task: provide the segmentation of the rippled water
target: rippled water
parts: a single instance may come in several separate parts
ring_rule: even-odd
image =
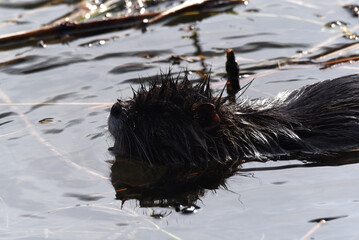
[[[118,98],[127,98],[132,96],[131,86],[136,89],[139,85],[139,78],[146,79],[170,68],[175,72],[187,69],[193,72],[190,77],[197,79],[196,70],[211,70],[214,90],[219,91],[225,82],[223,78],[226,48],[233,48],[243,72],[256,77],[246,94],[249,98],[275,96],[278,92],[331,78],[359,72],[359,63],[344,63],[324,70],[319,64],[303,64],[287,65],[281,63],[290,59],[305,61],[330,49],[357,42],[342,37],[343,28],[325,28],[326,23],[339,20],[348,23],[347,29],[352,32],[358,31],[357,19],[342,7],[347,1],[275,1],[253,0],[247,6],[238,5],[229,10],[215,14],[191,15],[151,25],[144,32],[139,29],[130,29],[76,39],[69,42],[5,49],[0,54],[0,167],[0,239],[241,239],[301,239],[317,224],[315,220],[325,218],[330,219],[312,234],[313,239],[359,239],[358,223],[359,219],[359,164],[331,166],[304,167],[303,163],[295,160],[282,162],[248,163],[242,166],[243,171],[227,179],[227,189],[202,192],[196,213],[183,214],[172,208],[140,207],[137,200],[120,201],[115,199],[116,193],[109,178],[114,157],[108,150],[113,141],[106,128],[110,105]],[[75,8],[76,4],[60,4],[27,9],[0,7],[0,35],[37,28],[60,17]],[[346,56],[358,54],[358,47],[354,45],[339,54]],[[338,56],[334,54],[314,59],[313,63],[329,60]],[[14,3],[14,1],[0,1],[0,3]],[[164,218],[158,218],[156,214],[162,214]],[[308,50],[308,55],[299,55]],[[243,82],[253,79],[248,77]]]

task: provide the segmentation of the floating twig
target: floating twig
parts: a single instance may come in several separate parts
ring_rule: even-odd
[[[124,29],[134,27],[139,25],[145,19],[151,18],[158,15],[159,11],[155,13],[151,13],[138,15],[134,16],[114,18],[108,19],[85,22],[79,23],[69,22],[65,22],[57,25],[51,26],[47,26],[39,28],[35,30],[28,31],[11,34],[0,37],[0,44],[3,47],[24,44],[24,42],[36,42],[42,40],[54,40],[52,39],[67,37],[71,36],[78,37],[92,35],[113,30],[118,29]]]
[[[245,4],[248,2],[244,0],[221,0],[217,1],[213,0],[188,0],[181,4],[163,12],[157,16],[151,19],[150,19],[148,23],[152,23],[157,22],[166,18],[170,16],[181,14],[186,12],[197,11],[201,11],[205,10],[207,11],[210,9],[237,4]]]
[[[73,37],[77,38],[111,31],[131,28],[136,27],[141,27],[145,24],[155,23],[168,17],[191,11],[200,11],[204,9],[208,10],[208,9],[247,2],[242,0],[194,0],[188,0],[186,2],[168,10],[151,13],[140,14],[131,16],[110,18],[90,21],[86,22],[75,22],[67,21],[51,26],[46,26],[33,30],[6,35],[0,37],[0,48],[10,48],[18,46],[25,45],[42,41],[56,40],[59,41]]]
[[[326,221],[324,220],[319,221],[310,231],[308,231],[301,239],[301,240],[305,240],[309,238],[315,231],[319,229],[319,227],[323,225]]]

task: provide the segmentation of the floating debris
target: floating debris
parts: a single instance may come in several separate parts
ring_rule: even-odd
[[[357,17],[359,17],[359,5],[346,5],[342,7],[345,8],[349,10],[352,14],[352,16]]]
[[[345,32],[343,37],[351,40],[358,40],[359,38],[359,36],[355,33],[353,33]]]
[[[334,28],[338,27],[343,28],[341,27],[346,26],[349,24],[342,21],[338,20],[336,21],[334,21],[326,23],[325,26],[329,28]]]
[[[161,219],[168,216],[173,212],[171,211],[161,211],[160,213],[156,213],[155,210],[152,210],[152,212],[150,216],[156,219]]]
[[[177,205],[175,208],[176,212],[179,212],[185,214],[192,214],[197,212],[197,209],[201,208],[195,205],[187,206]]]
[[[348,217],[348,215],[341,215],[343,216],[328,217],[313,219],[308,222],[313,223],[318,223],[322,221],[326,221],[325,222],[334,220],[342,218]]]
[[[54,119],[55,118],[46,118],[39,120],[39,123],[43,124],[52,123],[53,123]]]
[[[100,9],[99,13],[93,13],[93,14],[86,12],[84,16],[80,14],[79,18],[69,16],[62,18],[56,20],[49,25],[33,30],[21,32],[0,36],[0,49],[10,49],[30,45],[36,45],[39,41],[43,41],[44,45],[49,42],[53,43],[69,41],[74,39],[116,30],[120,30],[132,28],[143,28],[149,24],[152,24],[174,16],[178,16],[190,12],[203,12],[209,9],[221,8],[227,6],[231,6],[239,4],[246,5],[247,1],[239,0],[225,0],[221,1],[203,0],[189,0],[184,3],[169,9],[168,10],[142,14],[141,6],[139,4],[140,13],[127,16],[121,16],[110,18],[105,17],[98,19],[98,15],[104,12]],[[101,8],[102,4],[98,7],[95,5],[87,6],[88,9],[97,8]],[[114,7],[117,8],[118,4]]]

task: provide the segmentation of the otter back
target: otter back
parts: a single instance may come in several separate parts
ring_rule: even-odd
[[[300,158],[308,158],[314,155],[320,155],[352,149],[359,145],[359,79],[358,75],[347,76],[310,85],[291,92],[281,93],[277,97],[268,99],[242,100],[238,103],[230,103],[212,96],[208,78],[203,79],[203,83],[193,86],[186,76],[181,80],[172,77],[170,73],[160,77],[161,84],[152,84],[148,88],[142,87],[135,93],[133,98],[125,101],[119,100],[113,105],[108,121],[109,132],[115,137],[114,151],[117,155],[148,162],[168,165],[195,166],[216,162],[280,159],[293,157]]]

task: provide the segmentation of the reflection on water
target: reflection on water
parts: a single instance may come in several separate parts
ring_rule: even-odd
[[[160,23],[147,25],[145,32],[140,29],[118,30],[96,35],[77,38],[62,35],[54,41],[38,39],[12,47],[2,47],[0,65],[0,183],[0,239],[239,239],[300,239],[323,219],[330,221],[311,234],[314,239],[354,239],[358,237],[359,197],[357,189],[359,165],[357,156],[333,156],[333,161],[317,163],[301,162],[294,160],[261,163],[251,162],[240,165],[209,167],[204,170],[177,170],[118,159],[109,164],[105,161],[115,158],[106,151],[114,143],[106,129],[106,120],[112,104],[117,98],[124,99],[132,96],[132,88],[137,89],[139,84],[155,79],[159,72],[171,69],[173,74],[189,70],[191,80],[199,79],[197,72],[212,72],[212,86],[216,93],[220,92],[225,82],[225,49],[237,48],[236,56],[243,73],[248,70],[249,80],[243,77],[243,85],[255,79],[243,97],[253,98],[271,96],[288,89],[293,89],[322,80],[352,74],[358,72],[358,40],[343,38],[343,29],[325,27],[326,23],[337,21],[348,23],[347,30],[353,34],[358,32],[357,12],[352,16],[348,9],[355,10],[354,6],[343,9],[340,1],[270,1],[258,0],[249,2],[248,6],[238,5],[203,13],[191,12]],[[116,16],[130,10],[136,13],[141,11],[140,2],[147,4],[146,10],[156,12],[173,6],[180,1],[137,1],[1,0],[0,5],[0,35],[36,29],[68,17],[79,22]],[[89,4],[97,9],[93,13],[83,5]],[[100,4],[105,4],[107,9],[100,13]],[[123,6],[125,2],[133,2],[132,7]],[[83,19],[81,12],[90,18]],[[188,216],[182,213],[196,213]]]
[[[238,46],[233,46],[233,51],[236,52],[246,53],[260,51],[266,49],[294,48],[304,48],[309,47],[305,44],[297,43],[286,43],[268,42],[250,42],[243,46],[237,47]],[[226,49],[221,49],[224,50]]]
[[[117,157],[111,168],[111,181],[116,191],[116,199],[120,200],[123,202],[130,199],[134,199],[138,200],[141,207],[153,207],[158,206],[163,207],[183,205],[188,206],[194,205],[203,196],[207,190],[215,190],[221,187],[226,188],[225,180],[234,174],[238,171],[239,163],[215,164],[207,166],[205,169],[188,169],[172,168],[164,166],[154,166],[147,163],[130,160]]]
[[[261,171],[270,171],[297,168],[307,168],[329,166],[338,166],[359,163],[359,151],[349,151],[351,152],[337,153],[326,156],[317,156],[312,159],[304,161],[299,164],[284,164],[273,167],[268,166],[251,168],[242,168],[240,161],[223,163],[214,163],[203,168],[192,169],[178,168],[172,168],[167,166],[157,165],[150,165],[149,163],[118,157],[114,160],[111,169],[111,181],[116,193],[116,199],[121,200],[123,205],[128,200],[134,199],[139,201],[139,207],[177,207],[182,205],[187,206],[193,206],[204,197],[207,191],[215,191],[219,189],[227,189],[226,180],[235,174],[248,177],[253,173]]]

